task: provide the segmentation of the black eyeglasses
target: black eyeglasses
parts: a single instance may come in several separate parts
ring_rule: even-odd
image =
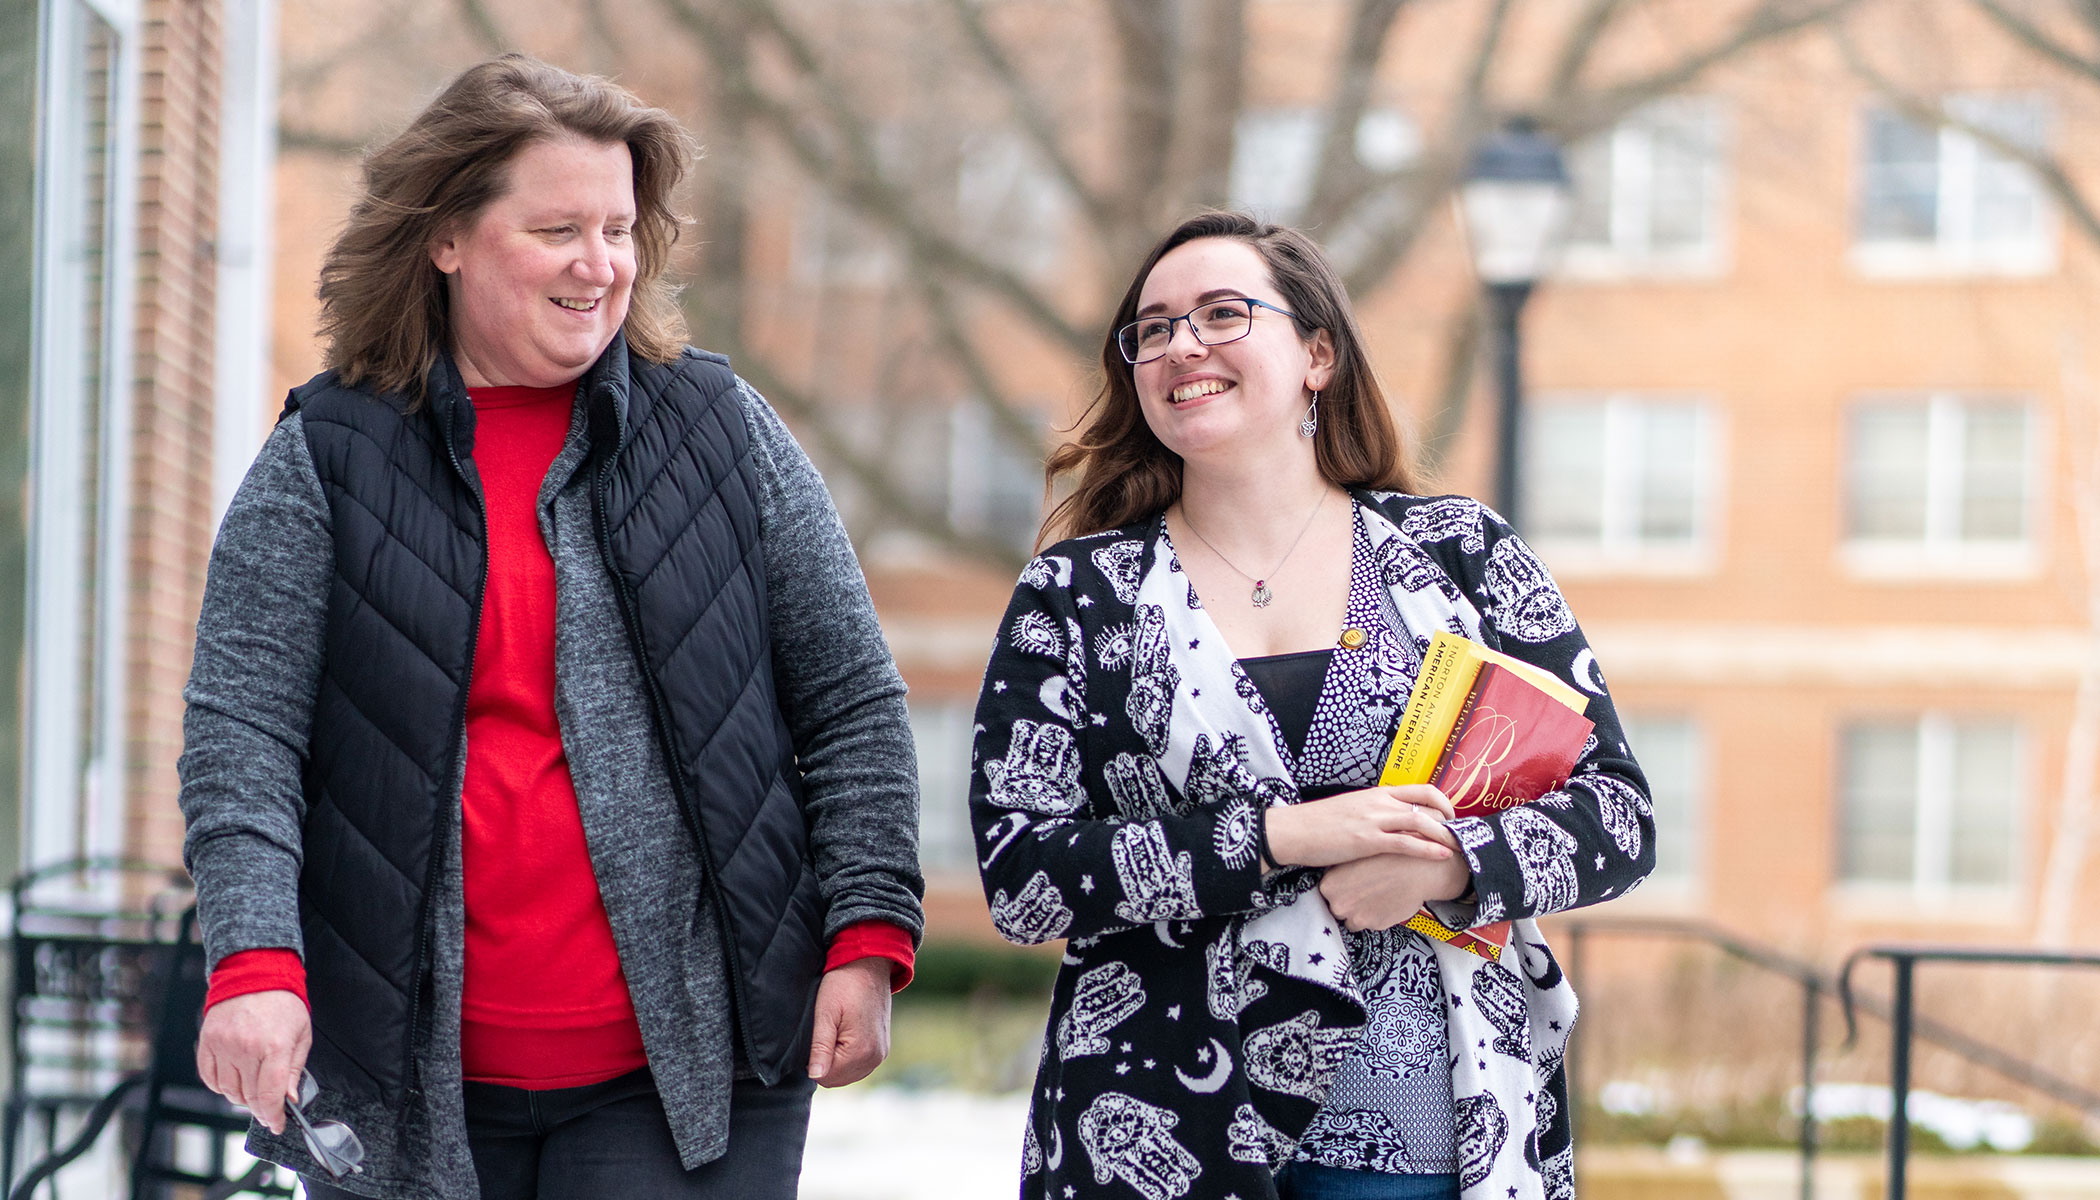
[[[340,1121],[311,1121],[304,1112],[304,1106],[311,1104],[318,1095],[318,1084],[309,1072],[302,1070],[298,1101],[286,1100],[286,1110],[300,1128],[306,1147],[315,1160],[336,1180],[360,1172],[365,1150],[360,1139],[348,1125]]]
[[[1136,365],[1152,361],[1164,355],[1172,341],[1176,325],[1186,321],[1199,344],[1215,346],[1245,338],[1251,330],[1255,307],[1265,308],[1296,320],[1296,315],[1275,305],[1253,298],[1240,297],[1210,301],[1179,317],[1156,316],[1144,317],[1117,330],[1118,348],[1128,363]]]

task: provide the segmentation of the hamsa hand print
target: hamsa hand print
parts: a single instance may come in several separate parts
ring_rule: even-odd
[[[1107,1036],[1108,1031],[1141,1009],[1147,998],[1137,976],[1125,963],[1111,962],[1081,974],[1076,982],[1071,1005],[1058,1023],[1055,1034],[1061,1061],[1108,1052],[1113,1045]]]
[[[1621,853],[1630,858],[1637,858],[1641,852],[1643,839],[1638,817],[1653,811],[1651,803],[1634,785],[1618,777],[1599,773],[1579,776],[1570,785],[1583,787],[1596,796],[1603,822]]]
[[[1080,760],[1071,730],[1055,723],[1018,719],[1013,722],[1007,752],[1002,759],[985,761],[983,768],[989,784],[989,801],[998,807],[1023,810],[1047,816],[1067,816],[1082,807],[1087,799],[1080,783]]]
[[[1166,753],[1174,693],[1179,681],[1179,672],[1170,659],[1164,615],[1156,605],[1138,607],[1133,640],[1133,668],[1131,685],[1126,701],[1126,714],[1154,757]]]
[[[1578,897],[1578,884],[1573,855],[1578,847],[1576,839],[1546,817],[1523,808],[1509,810],[1502,815],[1503,834],[1517,857],[1524,886],[1524,905],[1534,915],[1557,912],[1574,906]]]
[[[1523,542],[1512,537],[1499,541],[1488,556],[1486,583],[1495,600],[1493,615],[1497,631],[1525,642],[1544,643],[1575,629],[1575,618],[1543,564]]]
[[[1173,814],[1176,810],[1156,760],[1149,756],[1119,753],[1102,766],[1104,779],[1119,814],[1132,820],[1139,821]]]
[[[1234,952],[1231,943],[1234,934],[1229,930],[1205,945],[1206,999],[1209,1012],[1219,1020],[1235,1020],[1244,1007],[1267,994],[1267,985],[1250,977],[1255,962]]]
[[[1118,917],[1134,924],[1170,919],[1193,919],[1203,915],[1196,897],[1191,853],[1171,850],[1163,830],[1156,822],[1132,822],[1117,831],[1111,842],[1111,856],[1124,897],[1113,906]]]
[[[1108,581],[1118,601],[1126,605],[1135,603],[1141,583],[1139,565],[1143,550],[1143,543],[1133,540],[1126,540],[1093,551],[1089,559]]]
[[[1079,1138],[1089,1157],[1095,1182],[1104,1185],[1118,1177],[1146,1200],[1168,1200],[1187,1195],[1201,1173],[1201,1164],[1171,1133],[1179,1119],[1173,1112],[1122,1093],[1106,1092],[1094,1100],[1081,1115],[1078,1124]]]
[[[1454,1105],[1461,1190],[1470,1189],[1488,1176],[1509,1135],[1509,1119],[1492,1095],[1482,1094],[1459,1098]]]
[[[1023,570],[1020,576],[1020,583],[1038,590],[1044,590],[1054,587],[1065,588],[1070,586],[1072,575],[1072,563],[1069,558],[1055,555],[1043,555],[1032,559]]]
[[[1470,987],[1473,1006],[1494,1026],[1498,1035],[1489,1047],[1496,1052],[1529,1063],[1531,1054],[1530,1030],[1525,1002],[1520,985],[1513,973],[1497,964],[1487,962],[1474,972]]]
[[[1291,1158],[1297,1143],[1265,1121],[1250,1103],[1242,1103],[1237,1108],[1228,1129],[1228,1154],[1235,1161],[1264,1164],[1274,1171]]]
[[[1318,1012],[1307,1010],[1294,1018],[1252,1031],[1245,1039],[1242,1062],[1251,1083],[1269,1090],[1319,1102],[1359,1035],[1359,1027],[1323,1027]]]
[[[1479,554],[1485,547],[1484,528],[1485,510],[1478,502],[1462,497],[1450,497],[1420,505],[1408,511],[1402,518],[1400,529],[1405,536],[1416,541],[1441,541],[1459,537],[1461,550],[1469,554]]]
[[[1038,944],[1063,936],[1070,926],[1075,915],[1064,901],[1063,895],[1044,871],[1036,871],[1011,900],[1003,889],[994,892],[989,909],[995,926],[1008,939],[1020,944]]]

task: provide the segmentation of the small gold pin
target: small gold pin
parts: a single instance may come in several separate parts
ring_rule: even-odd
[[[1343,631],[1340,638],[1340,645],[1346,650],[1354,650],[1363,646],[1368,641],[1366,631],[1356,628],[1350,628]]]

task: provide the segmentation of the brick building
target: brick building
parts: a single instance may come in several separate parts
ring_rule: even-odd
[[[178,862],[181,825],[174,801],[183,684],[210,539],[225,488],[254,450],[248,438],[230,450],[215,422],[253,409],[219,403],[220,396],[256,394],[263,371],[268,303],[261,285],[267,230],[274,28],[264,0],[51,0],[7,6],[0,38],[0,84],[8,93],[2,182],[10,300],[0,323],[0,593],[0,670],[23,680],[0,698],[0,857],[27,865],[98,854]]]
[[[2075,691],[2093,642],[2076,504],[2094,493],[2096,247],[2014,151],[2060,160],[2071,184],[2095,182],[2095,89],[2006,39],[1963,0],[1860,4],[1842,39],[1819,29],[1730,61],[1568,151],[1579,187],[1569,247],[1527,314],[1526,523],[1595,641],[1662,802],[1663,869],[1615,911],[1699,915],[1822,956],[1875,936],[1982,938],[2099,940],[2100,877],[2065,820],[2093,807],[2063,783]],[[963,813],[970,708],[1010,575],[958,562],[883,524],[849,478],[833,474],[912,694],[926,788],[924,836],[936,936],[989,936]],[[850,407],[869,386],[896,264],[761,150],[742,159],[768,201],[741,214],[744,314],[754,346],[798,347],[827,395]],[[1313,126],[1307,70],[1341,34],[1342,5],[1250,3],[1246,97],[1231,170],[1235,200],[1288,221],[1302,202]],[[976,529],[1024,547],[1033,532],[1039,483],[1032,467],[988,434],[980,411],[935,399],[892,431],[899,481]],[[1376,362],[1420,427],[1452,314],[1476,295],[1454,221],[1431,230],[1386,285],[1358,299]],[[286,155],[281,180],[276,344],[279,388],[310,373],[313,269],[352,186],[349,158],[304,150]],[[1428,6],[1380,70],[1357,152],[1405,157],[1441,99],[1421,86],[1472,32],[1470,5]],[[1049,179],[1013,162],[972,173],[964,154],[955,202],[1022,206],[1032,272],[1072,276]],[[997,364],[1050,430],[1067,425],[1090,393],[1089,365],[1017,337]],[[1482,381],[1442,452],[1439,489],[1485,491],[1494,407]],[[1665,62],[1724,33],[1721,6],[1685,5],[1612,53]],[[1514,104],[1547,69],[1545,30],[1578,7],[1564,3],[1512,23],[1497,71]],[[633,44],[622,74],[652,99],[678,107],[685,81],[665,39]],[[350,111],[331,90],[300,114],[311,127]],[[1847,44],[1892,77],[1885,93],[1846,60]],[[1944,103],[1961,127],[1937,128],[1908,105]],[[567,42],[527,48],[561,58]]]

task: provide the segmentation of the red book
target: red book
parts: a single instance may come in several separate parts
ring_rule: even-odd
[[[1592,722],[1517,673],[1490,661],[1482,663],[1430,781],[1451,799],[1459,817],[1485,815],[1529,802],[1564,786],[1594,727]],[[1423,911],[1407,922],[1408,927],[1496,961],[1509,938],[1508,921],[1456,932]]]

